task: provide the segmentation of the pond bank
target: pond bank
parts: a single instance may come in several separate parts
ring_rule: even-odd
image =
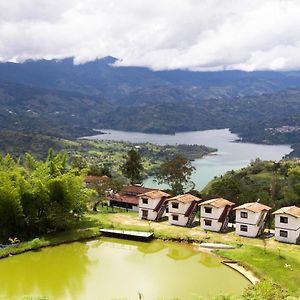
[[[102,235],[99,231],[99,227],[91,227],[93,228],[81,229],[77,229],[71,230],[53,235],[49,237],[43,237],[34,239],[30,241],[22,242],[17,245],[11,245],[4,249],[0,249],[0,259],[23,253],[30,251],[36,251],[41,248],[57,246],[58,245],[70,243],[78,241],[83,241],[93,239],[98,237]],[[245,268],[240,265],[234,269],[228,261],[226,263],[222,262],[223,263],[241,274],[253,284],[259,281],[252,273]],[[181,237],[176,238],[172,237],[170,238],[157,235],[154,239],[184,243],[189,243],[194,242],[190,239],[185,239]],[[196,245],[197,247],[197,251],[208,253],[213,255],[220,256],[212,251],[215,249],[211,249],[199,247],[198,241]],[[33,241],[37,241],[38,239],[38,243]]]
[[[233,269],[242,275],[254,285],[260,281],[250,270],[248,270],[244,267],[236,262],[232,261],[223,261],[222,263],[227,266]]]
[[[36,238],[30,241],[21,242],[17,244],[13,245],[9,245],[8,247],[0,249],[0,259],[15,255],[24,253],[30,251],[36,251],[41,248],[48,247],[56,246],[62,244],[71,243],[76,241],[80,241],[92,239],[100,236],[99,227],[95,228],[77,229],[70,230],[52,235]]]
[[[227,233],[210,232],[201,230],[199,224],[196,223],[194,227],[189,228],[169,225],[167,221],[157,222],[148,222],[138,219],[137,214],[133,212],[118,212],[110,213],[105,210],[102,214],[90,214],[91,218],[100,222],[102,227],[130,230],[153,231],[155,238],[179,242],[195,243],[199,245],[199,243],[219,243],[233,246],[236,248],[228,250],[226,249],[212,251],[217,255],[220,256],[225,260],[236,261],[247,270],[250,270],[256,278],[263,279],[267,279],[286,288],[293,295],[300,296],[300,278],[297,270],[300,270],[300,258],[299,245],[286,244],[275,241],[274,237],[265,239],[255,238],[240,237],[236,235],[233,228],[229,228]],[[292,266],[288,270],[285,265]]]
[[[300,259],[299,246],[279,243],[272,238],[265,240],[237,237],[233,230],[224,234],[211,232],[204,232],[197,226],[190,228],[172,226],[165,222],[147,222],[138,220],[136,213],[117,212],[111,213],[108,212],[104,213],[92,213],[87,215],[86,220],[82,222],[81,228],[74,229],[51,237],[41,238],[43,243],[41,247],[53,246],[58,244],[89,239],[99,236],[99,228],[110,228],[123,230],[152,231],[155,238],[170,241],[188,243],[194,243],[199,248],[200,242],[221,243],[234,246],[236,249],[210,251],[209,249],[197,249],[200,251],[207,251],[221,257],[227,261],[236,261],[247,270],[251,270],[255,277],[261,279],[265,278],[284,287],[295,296],[300,296],[300,278],[297,271],[300,269]],[[11,252],[12,255],[32,250],[27,241]],[[8,256],[9,254],[2,253],[5,249],[0,251],[0,257]],[[285,266],[287,265],[291,266],[288,270]]]

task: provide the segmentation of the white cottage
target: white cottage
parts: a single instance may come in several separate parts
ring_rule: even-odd
[[[284,207],[278,210],[273,213],[275,216],[275,239],[281,242],[294,243],[294,244],[299,243],[300,243],[300,208],[295,206],[290,206],[288,207]]]
[[[266,218],[269,211],[272,208],[257,202],[252,203],[246,203],[242,205],[235,208],[236,214],[236,234],[241,236],[252,237],[256,237],[262,234],[264,231],[266,223]]]
[[[198,203],[201,199],[197,197],[190,194],[186,194],[182,195],[179,195],[168,199],[168,208],[169,216],[168,214],[169,223],[172,225],[187,226],[191,226],[193,223],[198,210]]]
[[[167,207],[167,198],[171,196],[169,194],[159,190],[153,190],[155,191],[150,191],[139,195],[139,218],[141,219],[145,219],[153,221],[157,221],[162,218],[165,214],[165,211]]]
[[[229,214],[233,207],[234,203],[228,200],[221,198],[216,198],[205,201],[200,204],[201,207],[200,222],[201,229],[220,232],[226,231],[229,220]]]

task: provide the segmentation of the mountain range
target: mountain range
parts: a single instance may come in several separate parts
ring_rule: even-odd
[[[75,65],[73,59],[29,61],[22,63],[0,62],[0,123],[2,130],[66,138],[73,138],[93,133],[92,129],[109,128],[113,129],[159,133],[172,133],[181,131],[228,128],[239,134],[242,139],[247,141],[267,143],[291,143],[297,149],[300,139],[300,71],[279,72],[265,71],[250,72],[236,71],[202,72],[183,70],[155,71],[141,67],[116,67],[112,64],[117,60],[111,56],[91,62]],[[280,130],[281,126],[288,129]]]

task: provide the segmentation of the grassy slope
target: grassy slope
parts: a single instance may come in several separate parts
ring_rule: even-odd
[[[284,206],[299,205],[300,197],[297,188],[297,177],[293,176],[290,171],[300,166],[300,160],[282,160],[275,165],[273,161],[264,161],[256,160],[246,167],[235,171],[230,171],[223,175],[215,178],[207,184],[201,193],[204,199],[209,199],[217,197],[221,197],[232,200],[236,205],[240,205],[246,202],[253,202],[258,200],[259,198],[262,203],[272,207],[275,210]],[[277,165],[279,167],[275,170],[273,167]]]
[[[300,295],[300,278],[299,274],[300,266],[300,256],[299,249],[292,249],[286,245],[280,244],[280,248],[267,247],[265,251],[263,247],[257,247],[247,244],[245,244],[240,248],[229,251],[221,250],[215,251],[220,255],[229,259],[236,260],[246,267],[250,268],[259,278],[268,278],[286,288],[295,295]]]

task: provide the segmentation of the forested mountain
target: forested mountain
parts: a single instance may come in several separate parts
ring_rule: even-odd
[[[0,123],[2,129],[16,130],[27,132],[36,132],[58,136],[77,136],[91,131],[92,123],[98,124],[98,116],[99,112],[104,113],[111,111],[111,106],[102,96],[89,96],[74,92],[59,91],[36,87],[30,87],[25,85],[8,82],[0,82]]]
[[[231,71],[216,72],[166,71],[153,71],[146,68],[132,67],[113,67],[115,59],[111,57],[75,66],[72,59],[56,60],[28,61],[21,64],[11,63],[0,63],[0,124],[3,132],[19,131],[28,135],[35,133],[51,136],[72,138],[93,133],[92,128],[107,128],[162,133],[171,133],[182,131],[222,128],[229,128],[247,141],[269,143],[295,143],[295,148],[299,147],[300,135],[300,72],[253,72]]]
[[[75,65],[72,58],[60,60],[53,60],[27,61],[23,63],[0,63],[0,80],[3,80],[22,84],[50,89],[72,91],[90,95],[100,94],[108,95],[115,99],[119,99],[143,88],[161,87],[176,88],[182,90],[187,95],[198,97],[210,98],[252,95],[258,95],[264,93],[270,93],[287,88],[300,88],[300,72],[281,72],[259,71],[254,72],[232,71],[208,72],[196,72],[180,70],[162,71],[153,71],[149,69],[141,67],[113,67],[113,63],[117,60],[111,56],[105,58],[83,64]]]

